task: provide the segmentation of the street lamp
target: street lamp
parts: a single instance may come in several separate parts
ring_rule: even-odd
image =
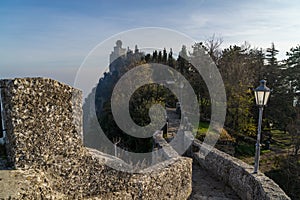
[[[258,105],[259,109],[258,131],[257,137],[256,148],[255,159],[254,172],[252,173],[257,173],[259,166],[260,148],[261,130],[262,118],[264,105],[265,107],[267,103],[270,95],[270,90],[267,86],[266,88],[266,82],[265,80],[261,80],[260,82],[260,86],[258,87],[254,90],[256,103]]]

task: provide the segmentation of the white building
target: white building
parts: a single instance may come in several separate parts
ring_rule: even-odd
[[[114,51],[111,52],[110,57],[110,72],[112,72],[116,70],[114,65],[112,65],[112,62],[118,58],[118,57],[123,56],[126,54],[126,49],[124,48],[122,48],[122,42],[121,40],[117,40],[116,42],[116,46],[114,47]]]

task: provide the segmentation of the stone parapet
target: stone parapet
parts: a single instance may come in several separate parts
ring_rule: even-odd
[[[187,199],[191,192],[192,161],[190,158],[176,157],[160,163],[136,173],[128,173],[116,170],[105,164],[112,161],[117,165],[127,165],[122,160],[95,150],[88,149],[83,146],[82,137],[82,93],[78,90],[53,80],[44,78],[25,78],[21,79],[0,80],[5,116],[5,123],[7,131],[6,148],[9,160],[15,170],[2,171],[7,182],[0,181],[0,187],[11,183],[9,197],[17,199],[125,199]],[[14,177],[14,181],[10,182],[8,177]],[[4,194],[0,192],[0,198],[7,198],[1,194]]]
[[[288,200],[290,199],[278,185],[274,181],[267,177],[262,173],[253,174],[253,167],[236,158],[233,157],[210,146],[203,144],[198,141],[194,141],[192,146],[191,157],[202,167],[208,170],[212,173],[219,179],[230,186],[242,199],[251,200],[255,199],[264,200],[271,200],[275,199]]]

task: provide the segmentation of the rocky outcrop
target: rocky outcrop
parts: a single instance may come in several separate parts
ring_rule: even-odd
[[[84,147],[82,141],[82,95],[80,91],[69,86],[50,79],[40,78],[26,78],[24,79],[0,80],[5,116],[5,124],[7,129],[6,148],[8,159],[15,170],[2,171],[4,178],[0,183],[0,188],[5,188],[11,177],[15,179],[11,184],[9,193],[0,193],[0,198],[33,199],[47,198],[52,199],[170,199],[187,199],[191,192],[192,159],[188,158],[177,157],[135,173],[128,173],[116,170],[107,166],[105,162],[113,162],[117,165],[127,165],[118,159],[95,150],[89,150]]]

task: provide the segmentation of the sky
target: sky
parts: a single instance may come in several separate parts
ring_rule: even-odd
[[[48,0],[43,1],[35,0],[0,0],[0,79],[19,77],[48,77],[69,84],[73,86],[77,71],[88,54],[96,46],[112,36],[128,30],[146,27],[158,27],[170,29],[180,32],[192,38],[196,41],[203,41],[214,34],[223,39],[222,49],[232,45],[240,45],[247,41],[252,47],[267,48],[274,42],[276,47],[280,52],[277,58],[284,59],[287,51],[300,43],[300,2],[296,0],[247,0],[192,0],[186,1],[168,0],[160,1],[156,0],[148,1],[110,1],[90,0],[86,1],[72,0]],[[113,45],[107,52],[107,62],[110,53],[113,49]]]

